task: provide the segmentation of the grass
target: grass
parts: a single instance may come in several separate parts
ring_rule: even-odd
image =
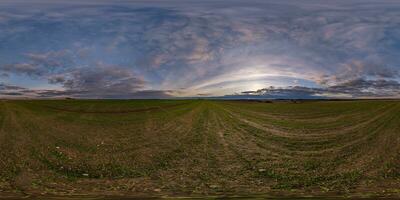
[[[317,101],[296,103],[288,102],[263,103],[259,102],[188,100],[44,100],[20,101],[2,100],[0,104],[0,193],[69,195],[78,194],[121,194],[176,195],[289,194],[299,195],[350,194],[399,195],[400,175],[400,101]]]

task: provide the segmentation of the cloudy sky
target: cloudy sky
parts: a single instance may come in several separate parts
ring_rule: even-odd
[[[328,0],[293,0],[199,1],[195,0],[167,1],[117,1],[71,0],[67,1],[39,0],[28,1],[16,0],[1,0],[0,5],[0,98],[30,97],[34,98],[63,97],[90,98],[153,98],[221,96],[230,97],[303,98],[353,98],[400,97],[400,0]]]

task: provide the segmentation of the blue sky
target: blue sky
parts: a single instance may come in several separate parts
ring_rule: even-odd
[[[99,1],[84,0],[60,1],[38,0],[28,1],[2,0],[0,4],[0,97],[7,98],[29,97],[34,98],[74,97],[79,98],[156,98],[222,96],[251,97],[324,98],[328,97],[355,98],[400,97],[400,2],[395,0],[357,1],[353,0],[329,1],[304,0],[256,1]]]

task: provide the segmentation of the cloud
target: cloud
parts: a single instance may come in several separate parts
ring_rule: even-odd
[[[103,92],[99,94],[93,91],[89,92],[82,90],[62,90],[40,89],[30,89],[22,87],[0,83],[0,98],[64,98],[68,97],[79,98],[91,98],[122,99],[160,99],[175,98],[171,95],[174,91],[148,90],[141,90],[129,92],[115,92],[111,93]]]
[[[22,96],[23,94],[24,93],[14,92],[1,92],[0,90],[0,96],[4,96],[2,95],[7,96]]]
[[[162,98],[160,99],[168,98],[172,98],[174,97],[170,94],[174,92],[173,91],[169,91],[151,90],[140,90],[142,91],[138,91],[131,94],[129,94],[125,97],[131,98],[142,99],[157,99]],[[122,97],[124,96],[120,94]]]
[[[15,90],[21,90],[26,89],[26,88],[13,85],[6,84],[4,83],[0,83],[0,91]]]
[[[392,80],[383,80],[385,79],[375,80],[356,79],[341,84],[329,87],[325,90],[328,92],[335,93],[343,93],[351,95],[354,97],[400,97],[400,83],[396,81]]]
[[[314,80],[323,85],[330,84],[335,84],[344,82],[356,79],[360,79],[368,77],[368,78],[383,79],[394,79],[399,77],[399,70],[393,67],[389,67],[383,62],[366,61],[358,60],[350,60],[349,62],[341,64],[339,68],[335,74],[329,75],[325,74],[320,77],[316,77]]]
[[[327,97],[320,95],[322,94],[324,90],[323,89],[315,88],[311,88],[299,86],[292,86],[279,88],[275,87],[271,86],[272,87],[260,89],[255,91],[246,91],[239,93],[241,94],[228,95],[225,97],[230,98],[240,98],[269,99],[314,99],[327,98]]]
[[[0,83],[0,98],[9,98],[24,97],[26,93],[22,92],[28,88],[21,87],[14,85],[12,85],[4,83]]]
[[[1,67],[0,69],[5,72],[8,73],[22,74],[33,75],[39,75],[42,73],[41,69],[37,66],[31,63],[17,63],[15,64],[7,64]]]
[[[109,99],[162,99],[173,98],[171,91],[149,90],[143,90],[126,93],[103,93],[99,94],[95,93],[89,93],[85,91],[74,90],[76,91],[68,90],[63,91],[57,90],[30,90],[25,92],[32,94],[30,98],[59,98],[68,97],[90,99],[94,98]]]
[[[4,78],[8,78],[9,76],[9,74],[4,72],[2,73],[0,73],[0,77]]]
[[[0,71],[8,73],[20,74],[25,75],[32,77],[39,77],[47,75],[53,73],[57,71],[64,70],[63,68],[65,68],[69,66],[73,63],[72,58],[71,52],[64,50],[59,51],[52,51],[44,53],[25,53],[24,56],[27,61],[25,62],[19,62],[17,63],[0,65]]]
[[[144,97],[148,94],[155,97],[156,92],[147,92],[137,93],[144,88],[144,84],[146,83],[142,77],[134,73],[131,68],[122,66],[105,64],[101,62],[97,62],[86,66],[76,66],[72,59],[74,55],[70,50],[63,50],[61,51],[53,51],[42,53],[25,53],[24,55],[28,62],[7,64],[0,67],[0,71],[22,75],[36,79],[47,79],[49,84],[54,84],[61,85],[64,90],[25,90],[25,93],[35,96],[44,97],[69,96],[85,98],[126,98],[138,96]],[[160,92],[162,98],[167,95]]]
[[[133,71],[128,68],[117,66],[111,66],[99,63],[94,66],[82,68],[78,68],[68,72],[64,74],[58,74],[50,77],[49,82],[55,84],[61,84],[67,91],[72,92],[89,97],[91,96],[98,97],[105,96],[109,97],[115,95],[115,96],[128,95],[136,92],[144,87],[145,81],[139,76],[133,73]]]
[[[288,77],[312,82],[322,88],[330,88],[330,93],[334,92],[334,86],[343,86],[355,80],[381,80],[389,82],[399,80],[400,46],[400,29],[398,25],[400,4],[396,1],[384,0],[378,2],[357,0],[320,2],[316,1],[256,1],[243,2],[234,0],[229,2],[219,1],[168,1],[135,2],[125,1],[114,2],[102,1],[64,1],[56,3],[44,0],[36,3],[14,3],[10,1],[0,3],[0,56],[0,72],[9,76],[13,83],[25,83],[24,87],[32,87],[25,81],[15,81],[17,75],[21,80],[30,79],[48,81],[48,89],[57,84],[69,95],[77,95],[87,97],[133,96],[140,91],[158,91],[170,95],[188,96],[200,94],[222,95],[241,90],[243,85],[249,86],[246,90],[253,90],[256,85],[289,85],[284,78],[278,83],[263,84],[273,77]],[[396,94],[382,89],[378,90],[369,89],[370,95]],[[360,95],[356,85],[352,85],[354,94],[344,93],[355,97]],[[311,85],[300,85],[309,88]],[[180,88],[188,88],[179,92]],[[296,92],[308,92],[303,90]]]
[[[274,86],[253,91],[244,91],[239,94],[229,95],[225,96],[228,98],[259,98],[282,99],[308,99],[331,98],[365,98],[388,97],[400,97],[400,83],[396,81],[391,80],[391,81],[380,79],[382,80],[375,80],[355,79],[337,85],[320,88],[315,88],[299,86],[279,87],[272,87]]]

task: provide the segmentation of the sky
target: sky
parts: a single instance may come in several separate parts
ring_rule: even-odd
[[[143,98],[216,97],[229,98],[400,98],[400,1],[396,0],[246,0],[207,1],[179,0],[114,1],[96,0],[34,0],[30,1],[16,0],[1,0],[0,5],[0,98],[120,98],[124,99]]]

